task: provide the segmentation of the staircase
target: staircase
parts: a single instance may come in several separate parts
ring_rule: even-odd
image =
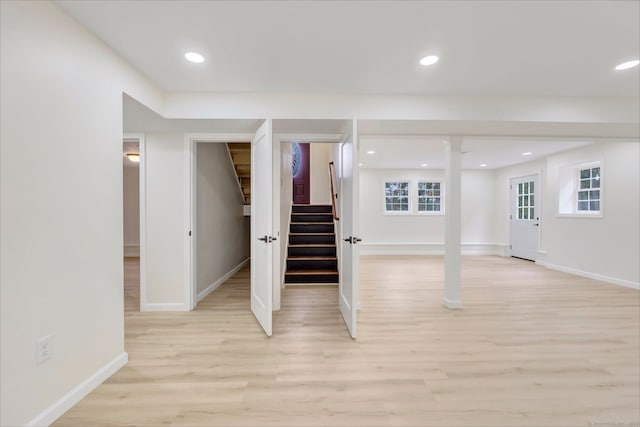
[[[239,186],[246,206],[251,204],[251,143],[227,143],[227,148],[234,166]]]
[[[291,217],[285,277],[285,283],[338,283],[339,279],[337,260],[335,230],[331,205],[293,205]]]

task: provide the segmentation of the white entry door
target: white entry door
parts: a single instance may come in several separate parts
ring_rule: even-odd
[[[271,120],[267,119],[258,130],[252,141],[251,152],[251,256],[250,260],[251,276],[251,309],[256,318],[268,336],[272,336],[272,270],[273,246],[272,241],[276,239],[272,235],[272,139]]]
[[[511,207],[510,221],[511,249],[511,256],[525,259],[535,261],[538,248],[539,226],[539,218],[540,214],[539,203],[540,199],[539,195],[538,174],[510,179]]]
[[[356,338],[357,330],[357,322],[356,318],[358,301],[359,253],[357,244],[360,240],[358,232],[358,143],[356,121],[354,119],[351,133],[341,145],[341,182],[340,215],[342,244],[341,257],[341,265],[339,289],[339,309],[352,338]]]

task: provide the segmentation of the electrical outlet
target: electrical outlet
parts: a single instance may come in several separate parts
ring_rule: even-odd
[[[36,360],[38,364],[43,362],[49,359],[52,355],[52,344],[51,342],[52,336],[48,335],[36,341]]]

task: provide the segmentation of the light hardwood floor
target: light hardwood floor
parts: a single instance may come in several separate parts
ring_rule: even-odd
[[[58,420],[56,426],[178,425],[183,426],[294,426],[317,425],[342,426],[538,426],[637,425],[640,418],[640,292],[544,269],[529,262],[499,257],[463,257],[463,310],[446,310],[442,305],[443,258],[439,257],[362,257],[361,262],[361,310],[358,316],[359,338],[351,341],[338,311],[336,287],[288,287],[283,293],[282,310],[274,316],[274,337],[266,338],[249,310],[248,269],[244,269],[199,304],[191,313],[137,313],[137,265],[135,260],[126,260],[126,347],[131,362]]]

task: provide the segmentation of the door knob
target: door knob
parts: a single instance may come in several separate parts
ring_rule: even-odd
[[[258,240],[263,241],[266,243],[268,243],[268,236],[265,235],[264,237],[258,238]]]

